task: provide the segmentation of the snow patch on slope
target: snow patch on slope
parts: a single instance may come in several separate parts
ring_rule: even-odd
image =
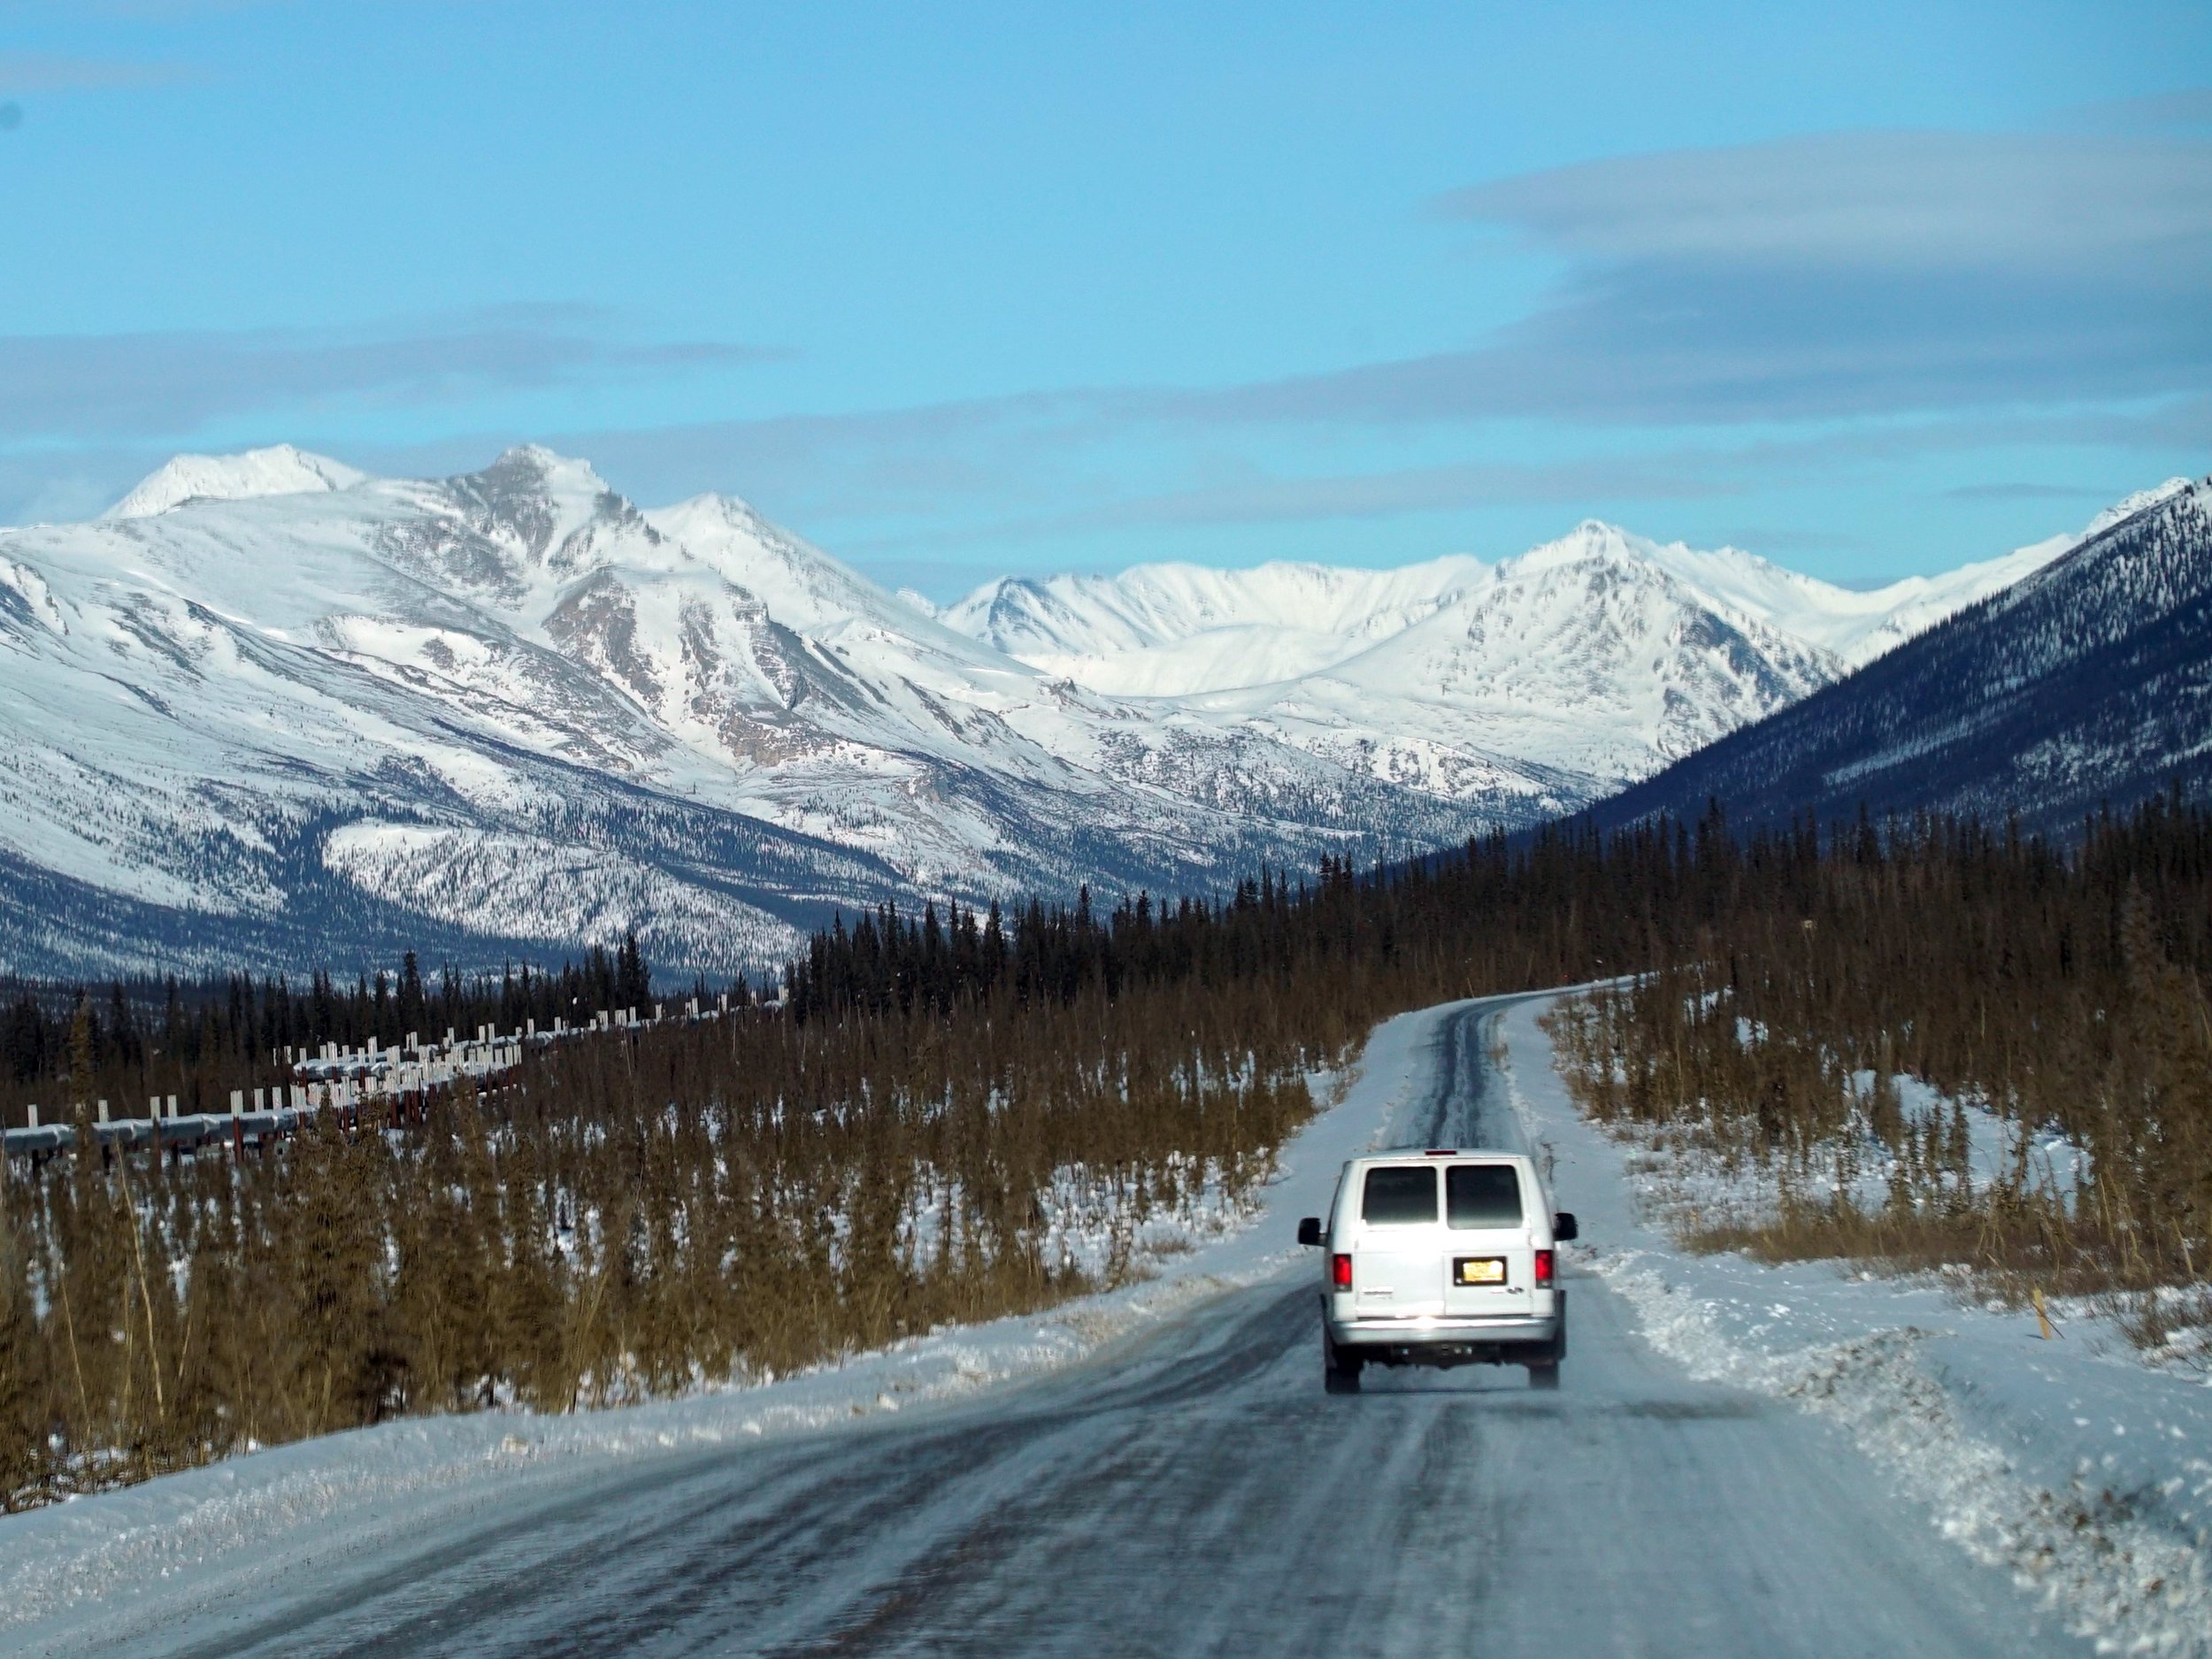
[[[1367,571],[1279,561],[1245,570],[1225,570],[1180,564],[1141,565],[1113,577],[1064,575],[1036,580],[1007,578],[984,586],[941,612],[945,624],[1042,669],[1105,693],[1169,696],[1271,683],[1325,669],[1433,611],[1446,598],[1482,576],[1487,567],[1471,557],[1454,557],[1389,570]]]
[[[466,925],[488,907],[507,917],[516,935],[562,949],[579,945],[616,946],[641,916],[652,916],[658,929],[722,935],[756,959],[787,958],[803,946],[803,936],[786,922],[703,883],[683,883],[616,849],[463,827],[362,822],[340,826],[325,838],[324,865],[367,894],[398,900],[426,915],[456,925]]]
[[[280,444],[228,456],[179,454],[147,477],[102,516],[108,520],[125,520],[154,517],[195,500],[226,501],[344,489],[365,481],[369,475],[333,459]]]
[[[2140,512],[2161,504],[2184,491],[2196,487],[2196,480],[2189,477],[2177,475],[2153,488],[2131,493],[2096,516],[2075,541],[2085,541]]]

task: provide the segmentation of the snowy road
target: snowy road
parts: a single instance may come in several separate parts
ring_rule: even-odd
[[[1322,1394],[1310,1257],[1288,1273],[1213,1298],[1046,1379],[803,1436],[695,1451],[532,1489],[525,1502],[429,1525],[405,1544],[334,1555],[254,1594],[185,1608],[109,1651],[167,1655],[2005,1655],[2085,1652],[1992,1570],[1978,1566],[1887,1495],[1881,1479],[1831,1426],[1778,1402],[1690,1379],[1640,1338],[1629,1304],[1594,1278],[1572,1281],[1571,1353],[1561,1393],[1534,1394],[1518,1369],[1376,1375],[1356,1399]],[[1515,1133],[1484,1052],[1494,1003],[1439,1019],[1391,1113],[1391,1140],[1474,1142],[1486,1110]]]

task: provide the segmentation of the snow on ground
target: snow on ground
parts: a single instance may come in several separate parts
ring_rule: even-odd
[[[1283,1148],[1274,1178],[1229,1213],[1210,1216],[1200,1204],[1182,1234],[1151,1225],[1134,1260],[1149,1279],[1044,1313],[941,1332],[788,1378],[643,1405],[557,1417],[509,1411],[408,1419],[252,1453],[200,1469],[0,1520],[0,1648],[67,1640],[72,1609],[96,1601],[189,1595],[196,1602],[267,1581],[305,1548],[374,1549],[454,1513],[489,1506],[668,1452],[799,1432],[951,1397],[1069,1365],[1215,1293],[1270,1276],[1302,1253],[1288,1242],[1295,1217],[1324,1210],[1342,1162],[1371,1144],[1407,1087],[1432,1013],[1405,1016],[1378,1029],[1353,1072],[1310,1079],[1317,1102],[1334,1101]]]
[[[1782,1218],[1785,1173],[1794,1198],[1816,1204],[1841,1197],[1866,1212],[1881,1210],[1901,1161],[1875,1130],[1863,1105],[1844,1133],[1830,1139],[1805,1167],[1778,1165],[1716,1150],[1708,1127],[1694,1120],[1644,1125],[1623,1121],[1607,1132],[1624,1153],[1624,1167],[1648,1215],[1663,1216],[1678,1230],[1763,1226]],[[1891,1079],[1901,1119],[1916,1133],[1947,1137],[1955,1120],[1964,1127],[1967,1179],[1977,1194],[2024,1176],[2026,1190],[2062,1202],[2070,1199],[2085,1164],[2085,1153],[2061,1133],[2048,1128],[2032,1130],[2024,1144],[2018,1127],[1977,1102],[1953,1100],[1916,1078],[1897,1073]],[[1873,1092],[1873,1071],[1855,1072],[1850,1085],[1863,1103]],[[1955,1184],[1944,1173],[1935,1178],[1947,1192]]]
[[[1552,1149],[1559,1203],[1578,1212],[1585,1243],[1571,1248],[1575,1263],[1631,1302],[1652,1344],[1695,1375],[1793,1402],[1833,1420],[1948,1537],[1981,1560],[2004,1567],[2103,1651],[2212,1655],[2212,1370],[2148,1365],[2118,1330],[2082,1304],[2054,1304],[2064,1335],[2044,1341],[2032,1314],[1974,1304],[1941,1279],[1877,1277],[1839,1263],[1765,1266],[1740,1255],[1692,1256],[1675,1248],[1662,1225],[1686,1187],[1639,1148],[1611,1141],[1577,1115],[1536,1021],[1544,1004],[1525,1002],[1505,1016],[1509,1088],[1533,1141]]]

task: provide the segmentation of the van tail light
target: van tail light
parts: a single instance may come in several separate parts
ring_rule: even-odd
[[[1333,1286],[1339,1289],[1350,1289],[1353,1281],[1352,1257],[1348,1254],[1334,1254],[1332,1258],[1332,1273]]]
[[[1552,1249],[1539,1249],[1534,1252],[1533,1276],[1535,1286],[1541,1286],[1551,1285],[1554,1279],[1555,1254]]]

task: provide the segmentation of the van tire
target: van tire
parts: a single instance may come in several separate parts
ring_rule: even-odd
[[[1531,1364],[1527,1367],[1532,1388],[1541,1391],[1557,1390],[1560,1386],[1560,1366],[1555,1359],[1546,1363]]]
[[[1361,1389],[1362,1360],[1358,1356],[1345,1355],[1324,1336],[1323,1351],[1325,1392],[1330,1394],[1357,1394]]]

